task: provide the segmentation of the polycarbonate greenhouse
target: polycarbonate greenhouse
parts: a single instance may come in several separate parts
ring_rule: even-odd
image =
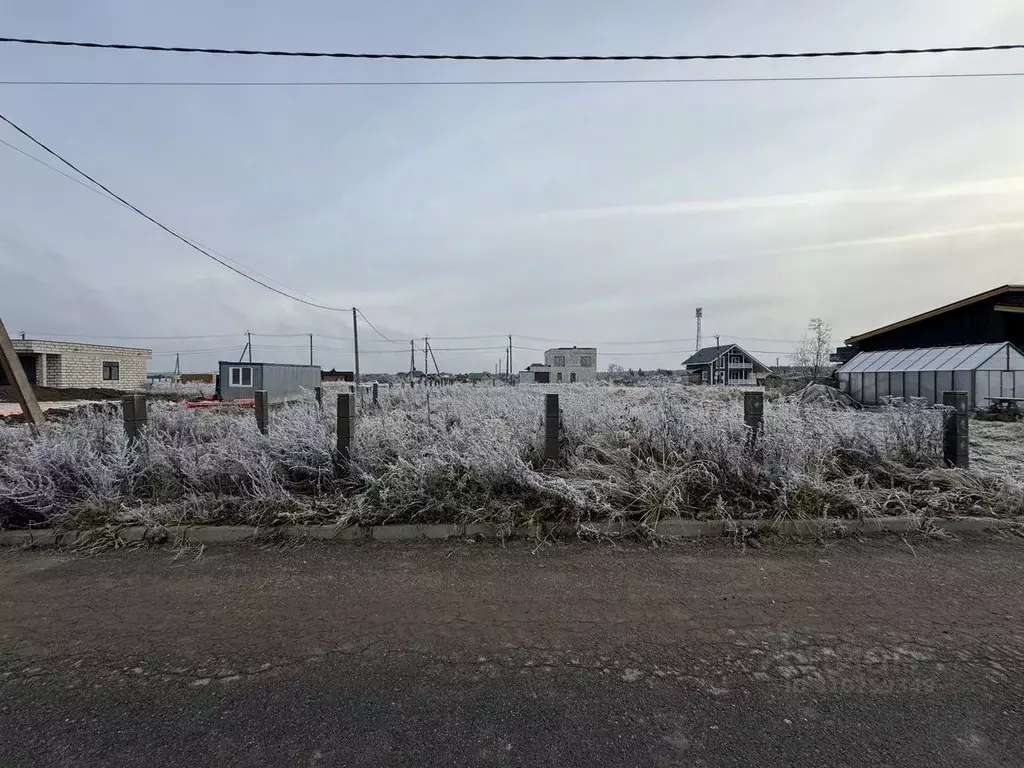
[[[861,352],[838,370],[839,388],[864,405],[883,403],[889,398],[922,398],[931,403],[940,403],[944,391],[968,391],[970,408],[984,408],[990,404],[989,397],[1024,397],[1024,355],[1010,342],[999,343]]]

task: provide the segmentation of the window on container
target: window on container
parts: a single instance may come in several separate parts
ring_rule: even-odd
[[[570,372],[570,383],[575,383],[576,381],[576,372]]]
[[[240,387],[249,387],[253,386],[252,379],[253,368],[246,366],[240,367],[232,367],[230,370],[230,385]]]
[[[562,372],[557,372],[556,375],[556,381],[557,383],[561,383],[563,379],[563,375]]]
[[[112,362],[104,361],[102,364],[102,379],[105,381],[119,381],[119,362]]]
[[[553,358],[553,366],[558,367],[565,367],[565,355],[555,355]]]
[[[593,361],[591,356],[587,355],[582,355],[580,358],[580,363],[579,363],[581,367],[589,367],[594,365]]]

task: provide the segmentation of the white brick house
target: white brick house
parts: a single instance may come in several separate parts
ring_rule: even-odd
[[[74,342],[23,339],[11,341],[30,382],[35,386],[58,388],[104,388],[120,390],[136,390],[145,386],[148,367],[152,352],[148,349],[78,343]],[[0,384],[8,384],[0,371]]]
[[[519,374],[520,382],[547,383],[594,383],[597,379],[597,349],[589,347],[564,347],[545,350],[543,364],[532,364],[524,371]]]

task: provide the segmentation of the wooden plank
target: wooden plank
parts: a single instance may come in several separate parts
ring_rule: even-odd
[[[6,329],[0,318],[0,362],[7,377],[14,387],[18,400],[26,419],[35,431],[39,431],[45,423],[45,418],[29,382]]]

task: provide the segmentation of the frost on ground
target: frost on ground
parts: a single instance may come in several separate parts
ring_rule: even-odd
[[[1019,474],[952,470],[941,467],[942,410],[907,404],[868,414],[781,402],[766,404],[764,431],[751,448],[739,391],[699,387],[628,388],[560,387],[563,420],[560,462],[545,465],[541,454],[543,387],[454,387],[426,390],[382,390],[380,406],[372,407],[367,394],[358,419],[351,467],[339,477],[334,471],[335,397],[327,391],[323,411],[309,401],[273,410],[269,436],[259,434],[251,411],[187,410],[180,403],[151,402],[149,429],[137,444],[128,445],[116,404],[73,416],[37,438],[20,425],[0,426],[0,527],[53,523],[81,526],[128,523],[229,522],[268,525],[284,522],[400,523],[489,522],[510,527],[535,522],[629,520],[651,524],[660,517],[715,518],[853,517],[878,514],[1024,514],[1024,489]]]

